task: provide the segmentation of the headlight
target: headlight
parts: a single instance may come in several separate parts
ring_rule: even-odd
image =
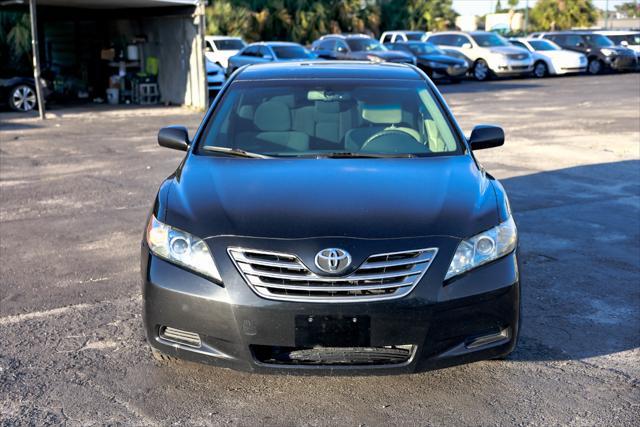
[[[213,279],[221,282],[222,280],[208,247],[204,241],[186,232],[165,224],[159,221],[152,215],[147,228],[146,238],[150,249],[156,256],[186,267]]]
[[[615,51],[611,49],[604,48],[602,49],[601,50],[602,54],[606,56],[610,56],[616,53],[615,52]]]
[[[373,55],[367,55],[367,60],[368,60],[375,63],[380,63],[385,61],[381,58]]]
[[[497,259],[513,251],[517,243],[517,229],[511,215],[508,220],[491,229],[465,240],[461,241],[452,260],[445,277],[445,280],[463,273],[482,265]]]

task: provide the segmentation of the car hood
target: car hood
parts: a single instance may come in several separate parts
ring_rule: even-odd
[[[491,47],[490,50],[491,53],[508,54],[520,54],[525,53],[529,54],[529,52],[525,49],[513,46],[498,46],[496,47]]]
[[[439,54],[424,54],[426,55],[421,55],[417,57],[419,61],[430,61],[448,65],[455,65],[457,64],[465,66],[468,64],[465,60],[457,58],[450,56]]]
[[[367,238],[393,238],[440,235],[445,236],[468,237],[496,225],[499,219],[495,194],[490,180],[477,167],[471,157],[466,155],[410,159],[251,159],[190,155],[175,175],[167,197],[165,214],[158,212],[160,220],[203,238],[226,235],[289,239],[328,236]]]

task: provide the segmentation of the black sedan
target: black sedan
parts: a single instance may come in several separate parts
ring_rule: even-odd
[[[465,138],[435,85],[411,65],[305,61],[250,65],[235,72],[205,116],[192,140],[184,127],[161,128],[157,139],[160,145],[186,152],[177,169],[162,183],[149,214],[141,248],[145,333],[156,357],[165,360],[176,357],[252,372],[324,374],[399,374],[507,356],[516,346],[519,328],[520,274],[517,230],[503,186],[478,164],[473,151],[503,145],[504,133],[498,126],[478,126]]]
[[[6,78],[0,78],[0,104],[7,104],[12,110],[22,112],[28,112],[37,107],[37,101],[35,85],[35,81],[33,77],[15,76],[11,76]],[[41,86],[43,90],[43,96],[47,96],[50,91],[45,80],[41,78]]]
[[[459,82],[466,74],[468,70],[468,65],[467,61],[451,56],[432,43],[414,41],[416,42],[410,42],[388,43],[384,45],[388,48],[394,50],[404,51],[413,55],[417,58],[417,66],[423,70],[433,80],[446,79],[455,82]]]
[[[374,63],[389,62],[415,64],[416,60],[412,54],[402,51],[388,49],[377,40],[361,34],[332,34],[323,36],[312,44],[312,51],[321,58],[335,60],[366,60]]]

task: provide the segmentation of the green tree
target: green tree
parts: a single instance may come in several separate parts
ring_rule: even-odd
[[[0,68],[26,70],[30,69],[31,51],[31,33],[29,17],[28,13],[18,12],[13,12],[0,11],[0,57],[3,58]]]
[[[530,14],[533,25],[536,29],[541,31],[570,29],[576,27],[587,27],[592,25],[597,21],[598,13],[591,0],[539,0],[531,10]]]
[[[412,30],[419,30],[426,31],[441,30],[454,27],[457,14],[452,7],[452,0],[408,0],[405,2],[407,15],[405,23],[405,27]]]
[[[635,18],[640,17],[640,4],[636,1],[630,1],[614,6],[617,12],[626,16],[630,18]]]
[[[235,4],[228,0],[216,0],[212,5],[206,8],[206,21],[208,34],[218,34],[238,36],[243,36],[249,32],[252,20],[251,11],[246,7]]]

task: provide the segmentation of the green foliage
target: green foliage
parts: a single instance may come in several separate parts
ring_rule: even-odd
[[[539,0],[531,10],[530,16],[534,28],[541,31],[556,30],[563,30],[578,27],[587,27],[592,25],[597,21],[598,13],[591,0]]]
[[[629,1],[615,6],[616,11],[630,18],[635,18],[640,17],[640,4],[636,1]]]
[[[15,69],[28,68],[29,67],[31,48],[31,34],[29,17],[28,13],[0,11],[0,57],[5,57],[9,60],[5,62],[1,66]]]
[[[456,16],[451,5],[453,0],[326,0],[322,1],[304,0],[215,0],[207,9],[207,34],[216,34],[241,35],[248,41],[267,40],[290,40],[306,44],[327,33],[355,32],[377,35],[386,29],[439,29],[452,27]]]

